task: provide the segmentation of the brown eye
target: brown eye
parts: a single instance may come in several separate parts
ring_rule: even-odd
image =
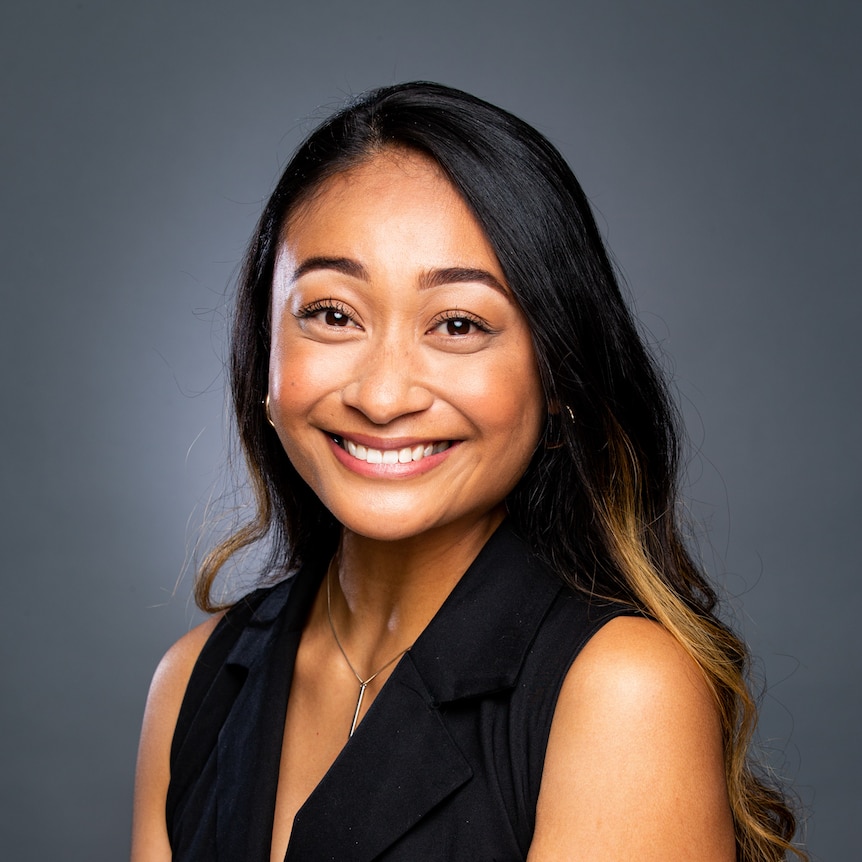
[[[470,320],[463,318],[454,318],[446,321],[446,331],[449,336],[461,336],[470,334],[471,328],[474,324]]]
[[[454,310],[438,317],[432,328],[437,335],[456,340],[467,337],[492,332],[486,323],[481,319],[460,311]]]
[[[327,325],[337,327],[345,327],[349,322],[349,317],[342,312],[335,309],[329,309],[325,311],[324,320]]]

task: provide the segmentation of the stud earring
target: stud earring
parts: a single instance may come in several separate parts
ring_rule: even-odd
[[[269,393],[267,393],[263,402],[264,409],[267,422],[275,429],[275,425],[272,418],[270,410],[270,397]]]

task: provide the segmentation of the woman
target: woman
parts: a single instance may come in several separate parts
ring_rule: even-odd
[[[756,778],[746,758],[755,712],[744,681],[745,648],[713,615],[715,597],[680,541],[675,512],[676,439],[667,395],[623,302],[585,198],[561,156],[538,132],[498,108],[440,85],[413,82],[373,92],[328,120],[298,149],[266,207],[242,272],[232,343],[232,398],[257,500],[256,516],[205,560],[196,588],[198,604],[216,615],[175,644],[156,673],[145,716],[136,788],[133,860],[461,860],[778,860],[789,850],[796,822],[779,793]],[[226,610],[210,596],[215,576],[236,551],[268,540],[270,583]]]

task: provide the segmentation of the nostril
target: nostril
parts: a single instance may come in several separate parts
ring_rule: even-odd
[[[366,369],[366,373],[356,378],[341,390],[341,396],[344,404],[359,411],[375,425],[387,424],[400,416],[420,412],[430,407],[434,399],[429,389],[417,381],[405,363],[398,369],[393,361],[382,361]]]

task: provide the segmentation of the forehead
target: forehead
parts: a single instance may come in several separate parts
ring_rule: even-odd
[[[309,190],[290,209],[285,220],[283,235],[289,232],[292,226],[314,216],[331,204],[342,204],[349,199],[366,198],[378,200],[395,200],[404,188],[409,187],[414,194],[420,194],[423,199],[449,197],[466,206],[438,163],[429,156],[415,150],[394,146],[377,150],[359,161],[326,177]]]
[[[411,150],[389,148],[376,153],[357,164],[326,178],[290,212],[281,235],[281,252],[296,256],[338,254],[362,257],[384,254],[427,266],[481,265],[492,270],[499,281],[505,281],[495,253],[483,228],[466,202],[437,163],[428,156]]]

